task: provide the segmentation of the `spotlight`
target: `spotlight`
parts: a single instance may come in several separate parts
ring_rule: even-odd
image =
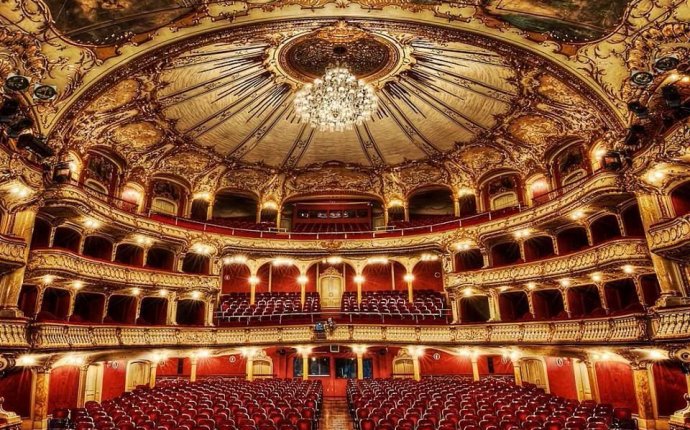
[[[35,84],[33,91],[33,95],[34,99],[41,101],[49,101],[54,99],[57,95],[57,87],[52,85],[40,84]]]
[[[28,77],[16,74],[10,74],[6,79],[4,84],[5,88],[11,91],[24,91],[29,87],[30,83],[30,78]]]
[[[632,101],[634,102],[629,102],[627,106],[628,106],[629,111],[636,115],[639,119],[644,119],[649,118],[649,111],[647,107],[642,105],[639,101]]]
[[[23,117],[12,123],[7,129],[7,135],[11,138],[16,138],[20,135],[25,132],[30,131],[30,130],[34,123],[32,119],[25,117]]]
[[[21,149],[25,149],[40,158],[45,158],[50,157],[54,155],[54,150],[49,146],[45,143],[45,139],[41,137],[34,136],[31,134],[22,134],[17,141],[17,146]]]
[[[631,79],[633,83],[639,86],[647,86],[652,83],[654,79],[654,75],[647,71],[633,71],[631,75]]]
[[[20,112],[20,105],[18,101],[14,99],[7,98],[2,101],[2,105],[0,107],[0,123],[10,123],[14,117]]]
[[[667,85],[662,88],[662,95],[666,104],[670,108],[681,108],[681,97],[680,93],[676,87],[672,85]]]
[[[654,68],[659,71],[664,72],[672,70],[677,68],[679,61],[678,57],[674,55],[670,55],[662,57],[655,60],[654,64]]]
[[[620,152],[615,151],[609,151],[602,157],[602,162],[604,169],[611,171],[617,171],[621,169],[623,164],[622,165],[622,160]]]
[[[645,127],[639,124],[634,124],[628,131],[628,133],[623,143],[627,146],[635,146],[639,145],[640,141],[640,136],[645,134]]]

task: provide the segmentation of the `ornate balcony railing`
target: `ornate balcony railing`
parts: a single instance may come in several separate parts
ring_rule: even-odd
[[[30,347],[27,337],[27,321],[19,319],[0,319],[0,349],[7,349],[11,348],[22,349]]]
[[[481,214],[471,219],[453,221],[434,226],[415,227],[393,231],[342,233],[285,233],[247,230],[216,226],[212,224],[192,222],[185,220],[167,222],[160,219],[153,219],[144,214],[135,214],[121,208],[108,199],[101,199],[79,187],[68,183],[56,185],[45,192],[46,207],[71,205],[80,212],[101,216],[114,224],[130,230],[135,229],[143,234],[158,235],[186,241],[192,239],[194,234],[203,235],[205,240],[223,244],[231,235],[234,247],[249,249],[295,250],[304,249],[323,249],[326,245],[336,245],[341,250],[354,249],[387,249],[401,247],[408,249],[426,246],[433,243],[446,243],[456,239],[458,228],[467,229],[474,236],[497,232],[521,226],[550,220],[579,207],[583,201],[591,201],[608,193],[620,192],[619,173],[603,171],[584,179],[578,186],[561,190],[549,201],[534,207],[524,208],[516,213],[495,219],[487,214]]]
[[[446,274],[446,283],[448,287],[474,285],[489,286],[528,282],[534,280],[549,278],[555,279],[585,274],[615,266],[630,264],[642,265],[650,264],[649,253],[645,240],[638,238],[626,238],[606,243],[576,253],[554,257],[549,259],[503,267],[491,268],[470,272]]]
[[[641,314],[614,317],[577,320],[511,323],[494,323],[448,326],[412,326],[349,324],[339,326],[324,339],[316,339],[312,325],[278,326],[248,328],[244,327],[149,327],[101,325],[97,326],[72,325],[53,323],[38,323],[31,326],[31,347],[36,350],[81,349],[122,347],[175,347],[269,345],[309,343],[331,343],[336,342],[377,344],[382,343],[440,345],[503,345],[643,343],[649,341],[648,316]]]
[[[455,346],[472,345],[502,346],[513,345],[576,345],[649,344],[653,342],[686,342],[690,335],[690,307],[674,307],[646,314],[642,313],[589,319],[517,322],[452,325],[396,325],[346,324],[340,325],[324,339],[315,337],[312,324],[253,327],[207,327],[87,325],[59,323],[29,323],[18,319],[0,320],[0,350],[30,349],[35,352],[69,350],[132,348],[192,348],[201,346],[220,347],[333,343],[398,344],[410,344]]]
[[[0,267],[11,269],[23,266],[25,262],[26,243],[21,239],[3,235],[0,235]]]
[[[27,278],[38,277],[46,274],[59,275],[66,277],[107,284],[120,285],[131,287],[203,289],[219,289],[220,276],[176,273],[153,270],[93,259],[75,254],[67,250],[53,249],[32,250],[27,267],[28,271]]]
[[[650,245],[650,251],[661,256],[671,259],[681,261],[685,263],[690,262],[690,213],[686,215],[671,219],[654,225],[649,229]]]

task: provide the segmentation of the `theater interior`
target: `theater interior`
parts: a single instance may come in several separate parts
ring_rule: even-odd
[[[0,430],[690,430],[690,2],[681,0],[4,0],[0,2]]]

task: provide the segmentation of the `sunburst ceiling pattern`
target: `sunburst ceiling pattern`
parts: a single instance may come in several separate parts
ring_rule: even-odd
[[[293,109],[295,83],[289,81],[290,76],[281,76],[280,71],[294,68],[294,63],[309,64],[308,55],[322,56],[324,42],[311,54],[309,49],[297,50],[299,57],[282,62],[282,41],[275,46],[260,39],[240,42],[216,43],[191,50],[171,59],[160,73],[161,88],[155,95],[165,118],[173,122],[178,133],[230,160],[251,163],[262,163],[271,167],[289,169],[336,161],[368,167],[379,167],[439,156],[490,131],[496,126],[498,117],[508,113],[518,94],[515,71],[505,58],[489,50],[457,42],[441,43],[410,34],[368,30],[368,40],[380,38],[389,42],[377,46],[380,50],[362,51],[369,54],[367,58],[359,58],[337,42],[330,43],[328,49],[350,61],[352,69],[373,72],[377,63],[399,62],[388,69],[396,70],[377,79],[380,107],[372,120],[353,130],[341,133],[317,131],[299,121]],[[277,69],[270,67],[272,52],[280,63]],[[305,30],[289,35],[290,40],[303,34]],[[372,51],[382,58],[370,58]],[[304,73],[288,73],[299,76]]]

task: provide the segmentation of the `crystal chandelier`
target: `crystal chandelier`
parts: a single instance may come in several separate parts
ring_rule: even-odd
[[[352,129],[354,125],[360,125],[363,121],[368,120],[378,107],[378,99],[374,92],[373,87],[358,79],[346,68],[341,66],[327,68],[324,76],[305,86],[297,92],[294,103],[296,112],[301,119],[321,131],[340,131]]]

